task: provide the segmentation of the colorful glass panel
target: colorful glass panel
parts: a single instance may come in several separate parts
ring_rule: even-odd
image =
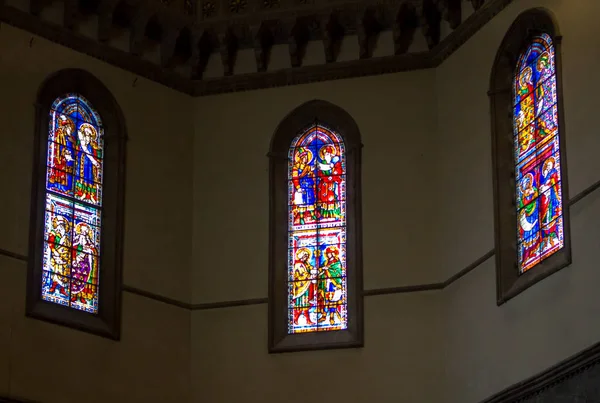
[[[41,294],[44,300],[91,313],[98,313],[98,302],[102,192],[103,162],[103,130],[100,117],[86,99],[76,94],[68,94],[55,100],[51,107],[48,140],[44,237],[43,269]]]
[[[288,179],[288,333],[340,330],[347,328],[346,225],[346,172],[344,143],[340,136],[319,124],[315,124],[295,138],[289,150]]]
[[[560,150],[554,48],[551,39],[546,33],[534,38],[528,49],[521,55],[518,63],[514,83],[514,142],[516,169],[516,184],[518,243],[518,259],[519,269],[522,274],[550,256],[564,246],[562,210],[562,192],[560,158]]]

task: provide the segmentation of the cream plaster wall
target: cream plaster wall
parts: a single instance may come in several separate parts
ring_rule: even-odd
[[[367,344],[361,349],[330,350],[268,355],[267,350],[267,305],[260,305],[192,312],[192,402],[242,402],[249,403],[282,402],[297,403],[306,401],[306,394],[318,396],[320,400],[327,401],[395,403],[400,402],[444,402],[443,390],[439,386],[443,375],[442,354],[438,342],[441,333],[439,325],[439,294],[431,292],[367,298],[365,302],[365,328]]]
[[[600,161],[597,156],[600,145],[595,119],[597,103],[592,95],[600,90],[596,66],[600,60],[600,28],[595,17],[600,13],[600,4],[595,0],[517,0],[506,8],[436,70],[436,89],[438,116],[439,162],[438,186],[445,199],[439,210],[438,255],[447,276],[458,271],[493,247],[493,199],[489,102],[486,93],[495,54],[508,28],[520,12],[533,7],[545,7],[555,14],[563,39],[563,76],[569,191],[571,198],[600,179]],[[600,324],[597,320],[600,306],[596,285],[600,282],[597,260],[600,206],[600,195],[597,191],[571,207],[572,265],[542,281],[500,307],[496,307],[495,262],[492,258],[442,292],[443,316],[446,320],[444,335],[447,357],[448,402],[473,403],[541,371],[600,340]]]
[[[0,119],[2,126],[0,133],[0,217],[0,249],[27,256],[29,221],[33,137],[34,133],[34,105],[38,88],[47,76],[61,68],[74,67],[85,69],[98,77],[110,90],[123,110],[129,135],[127,161],[124,262],[124,284],[185,301],[190,301],[191,290],[189,285],[191,224],[191,137],[192,123],[189,118],[191,104],[188,97],[143,79],[137,79],[131,74],[2,23],[0,30]],[[26,263],[0,255],[0,267],[4,280],[1,284],[0,327],[0,395],[12,395],[48,403],[127,401],[132,402],[187,401],[189,388],[189,312],[124,292],[122,339],[116,342],[24,317]]]
[[[436,191],[429,184],[433,177],[431,163],[434,156],[432,137],[435,127],[434,70],[421,71],[217,96],[196,99],[193,265],[193,298],[198,303],[266,297],[268,281],[268,151],[271,138],[281,119],[299,105],[313,99],[325,99],[343,108],[357,121],[363,140],[363,195],[364,282],[367,289],[433,282],[439,278],[437,269],[430,264],[431,253],[427,247],[432,229],[422,225],[436,201],[429,197]],[[434,391],[442,366],[435,363],[441,352],[435,338],[439,333],[439,298],[433,293],[371,297],[365,302],[365,332],[369,341],[365,349],[328,351],[278,355],[267,355],[267,305],[192,312],[192,374],[195,402],[254,402],[279,401],[284,394],[289,403],[304,401],[303,391],[308,389],[327,399],[361,403],[369,399],[380,402],[416,401]],[[327,380],[318,382],[315,378],[319,372],[325,372]]]
[[[0,28],[0,87],[5,95],[0,100],[0,188],[7,189],[0,199],[0,249],[27,255],[34,101],[37,89],[49,74],[64,67],[81,67],[96,75],[111,90],[124,112],[129,133],[127,176],[124,284],[186,302],[201,303],[266,297],[267,293],[268,239],[268,147],[274,130],[285,115],[306,101],[322,98],[343,108],[355,118],[363,137],[363,228],[365,289],[442,282],[493,248],[493,222],[489,106],[486,94],[493,57],[509,25],[522,10],[543,5],[556,13],[563,39],[564,95],[570,194],[575,195],[598,179],[600,138],[594,134],[593,94],[600,82],[593,79],[600,52],[600,36],[594,18],[600,11],[594,0],[518,0],[505,9],[437,69],[223,95],[193,99],[47,41],[3,24]],[[267,305],[258,305],[191,312],[124,292],[122,341],[116,342],[24,317],[26,263],[0,255],[0,269],[7,280],[0,284],[0,308],[0,393],[53,403],[122,401],[137,402],[244,402],[299,401],[306,389],[328,400],[391,402],[441,402],[474,403],[599,341],[597,285],[600,276],[594,263],[598,244],[600,195],[595,192],[571,208],[573,264],[497,308],[493,257],[443,291],[367,297],[365,301],[365,348],[267,355]],[[83,380],[65,388],[65,379],[81,372],[85,362],[86,374],[102,384],[90,394]]]
[[[263,297],[267,295],[268,215],[268,151],[271,138],[281,119],[299,105],[313,99],[325,99],[345,109],[356,121],[361,132],[363,144],[363,222],[365,289],[437,281],[437,270],[429,264],[430,254],[421,254],[420,250],[430,237],[430,229],[421,225],[434,201],[424,196],[435,191],[424,178],[432,178],[431,162],[434,155],[431,133],[435,130],[434,70],[423,71],[320,83],[200,98],[195,99],[194,179],[193,300],[197,303]],[[232,257],[243,257],[243,264],[237,259]]]
[[[597,180],[600,162],[594,155],[600,141],[593,133],[593,104],[589,97],[600,83],[592,79],[599,55],[598,29],[593,17],[600,9],[595,1],[519,0],[510,5],[435,70],[315,84],[196,99],[195,157],[193,301],[206,302],[267,296],[267,243],[268,167],[266,155],[269,140],[278,122],[297,105],[315,98],[328,100],[347,110],[357,121],[364,139],[363,184],[365,289],[444,281],[489,251],[494,246],[489,103],[487,92],[492,63],[505,32],[519,13],[531,7],[544,6],[555,12],[563,35],[564,92],[570,192],[573,196]],[[325,375],[330,384],[345,383],[336,393],[324,381],[318,389],[325,398],[340,398],[350,402],[387,401],[475,402],[540,371],[600,340],[600,328],[596,319],[600,304],[593,287],[600,280],[592,254],[598,247],[597,234],[600,197],[594,193],[572,208],[573,264],[497,308],[493,257],[440,293],[403,294],[365,298],[365,348],[361,350],[329,351],[270,356],[266,354],[267,322],[266,305],[194,312],[192,316],[192,376],[194,380],[193,401],[277,401],[292,383],[291,377],[318,365],[335,369]],[[204,168],[208,165],[223,167],[218,177]],[[386,217],[381,208],[391,203],[394,213]],[[204,193],[224,195],[218,202],[205,197]],[[233,153],[228,157],[215,152],[215,146]],[[243,265],[228,257],[237,255],[243,257]],[[214,213],[223,210],[231,212],[228,218]],[[211,258],[209,251],[217,251],[218,258]],[[294,393],[285,399],[300,400]],[[293,384],[302,391],[302,381]],[[226,387],[233,380],[235,388]]]

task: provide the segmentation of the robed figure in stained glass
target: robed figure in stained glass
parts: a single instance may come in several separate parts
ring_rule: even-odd
[[[517,92],[518,96],[517,101],[518,102],[516,107],[518,111],[516,116],[517,128],[519,135],[520,154],[525,153],[535,141],[535,128],[532,124],[534,117],[534,97],[532,79],[532,71],[531,67],[527,66],[519,73]]]
[[[45,234],[42,287],[41,293],[44,300],[92,313],[97,313],[98,305],[98,289],[101,221],[102,153],[103,144],[101,119],[91,105],[82,97],[77,94],[68,94],[55,100],[51,107],[47,154]]]
[[[335,246],[330,246],[325,249],[325,259],[324,263],[319,269],[318,289],[319,323],[326,322],[329,318],[329,323],[334,326],[336,322],[341,322],[341,314],[340,309],[343,302],[343,274],[342,265],[339,256],[339,249]]]
[[[100,171],[99,152],[97,142],[97,131],[91,124],[83,123],[78,130],[78,146],[79,150],[78,154],[76,170],[77,178],[75,186],[75,193],[76,197],[82,200],[91,202],[95,204],[98,202],[98,197],[96,185],[100,180]]]
[[[555,226],[555,220],[559,218],[562,212],[559,187],[560,185],[559,174],[556,168],[555,157],[550,157],[543,163],[542,173],[542,177],[540,189],[541,195],[541,210],[540,215],[544,233],[544,243],[541,249],[547,250],[559,243],[558,235]]]
[[[292,143],[289,154],[288,179],[289,183],[288,204],[289,208],[288,237],[289,309],[288,332],[293,333],[347,329],[347,325],[345,253],[346,248],[345,173],[345,158],[343,141],[336,133],[319,124],[298,135]]]
[[[339,219],[341,214],[339,200],[340,186],[343,180],[342,176],[343,172],[340,159],[337,155],[337,148],[333,145],[324,145],[319,151],[319,161],[318,165],[319,169],[318,180],[319,178],[318,195],[319,204],[318,208],[319,216],[323,218],[328,218]]]
[[[48,187],[55,188],[64,193],[69,191],[72,185],[73,157],[74,134],[75,124],[71,119],[64,115],[60,115],[49,146],[49,163],[52,168],[49,173],[48,178]]]
[[[538,116],[547,108],[553,105],[552,92],[556,90],[552,88],[554,83],[552,79],[553,69],[551,68],[549,60],[550,56],[547,51],[540,54],[536,63],[536,69],[539,76],[535,97],[536,103],[536,116]]]
[[[293,200],[293,219],[295,224],[305,224],[315,221],[315,178],[313,158],[313,154],[310,149],[303,147],[299,147],[294,154],[294,164],[292,170]]]
[[[534,38],[531,44],[521,56],[516,67],[514,95],[515,149],[515,159],[517,179],[517,195],[518,260],[520,272],[526,271],[545,259],[564,246],[563,233],[562,208],[559,153],[560,149],[554,56],[554,50],[550,36],[543,34]]]
[[[97,270],[97,252],[92,236],[92,231],[87,223],[78,223],[75,228],[75,235],[73,244],[74,250],[74,261],[72,271],[73,283],[71,293],[71,302],[78,301],[85,304],[94,297],[93,282],[93,275]]]
[[[313,323],[310,317],[309,309],[315,305],[316,274],[317,272],[314,267],[310,264],[309,260],[311,256],[310,249],[302,248],[296,252],[296,259],[294,265],[292,288],[293,310],[293,318],[294,324],[298,325],[299,316],[304,316],[307,324],[312,325]]]
[[[48,232],[47,240],[50,256],[49,273],[45,274],[50,284],[48,294],[53,294],[57,292],[64,297],[69,297],[69,279],[71,263],[70,256],[71,251],[70,233],[70,222],[64,217],[56,214],[51,221],[51,227]]]

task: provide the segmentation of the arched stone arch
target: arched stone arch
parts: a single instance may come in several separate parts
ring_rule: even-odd
[[[298,107],[284,118],[273,135],[269,155],[270,160],[269,281],[269,352],[278,352],[328,348],[361,347],[363,342],[362,283],[361,168],[361,141],[358,126],[349,114],[337,106],[323,100],[313,100]],[[288,324],[294,320],[290,305],[290,271],[295,271],[294,260],[290,257],[294,247],[290,241],[295,233],[294,216],[297,212],[291,192],[294,151],[293,146],[308,135],[321,138],[319,147],[324,147],[330,142],[333,146],[332,155],[340,154],[338,158],[333,157],[331,170],[327,171],[324,165],[314,166],[318,173],[313,171],[315,189],[327,180],[321,173],[328,172],[329,178],[340,179],[331,181],[335,203],[328,205],[329,212],[319,207],[320,199],[316,196],[311,205],[311,219],[317,235],[314,256],[331,255],[327,265],[339,257],[338,270],[341,264],[345,276],[338,289],[345,287],[345,298],[336,299],[333,292],[336,286],[332,285],[331,299],[339,302],[339,314],[333,308],[324,316],[317,316],[318,305],[325,305],[315,295],[325,287],[317,278],[326,270],[320,270],[319,261],[307,267],[313,268],[315,272],[311,295],[311,315],[316,324],[314,328],[306,327],[297,331]],[[320,251],[319,235],[324,227],[324,217],[329,214],[332,222],[330,231],[339,230],[339,234],[328,234],[336,245],[328,252]],[[309,152],[315,161],[319,150]],[[320,323],[328,325],[317,329],[319,318],[323,318]],[[307,143],[306,148],[313,147],[313,143]],[[308,312],[305,321],[310,321]],[[307,292],[311,286],[307,283]]]
[[[64,69],[48,77],[39,89],[36,106],[30,237],[30,255],[27,290],[27,315],[33,317],[116,339],[120,333],[123,224],[126,126],[121,110],[111,93],[95,76],[81,69]],[[86,226],[88,237],[75,239],[80,233],[64,231],[48,240],[51,229],[58,220],[66,222],[65,229]],[[59,172],[58,178],[49,179],[53,172]],[[78,261],[81,268],[73,269]],[[81,135],[88,130],[89,136]]]
[[[495,231],[497,286],[497,300],[500,305],[537,282],[571,263],[565,133],[562,93],[561,38],[555,18],[549,10],[535,7],[519,15],[508,30],[497,53],[491,74],[489,94],[491,103],[492,123],[492,143],[495,213]],[[550,175],[543,172],[544,161],[538,163],[530,159],[538,155],[544,158],[546,151],[560,159],[560,167],[555,167],[555,178],[559,178],[556,191],[552,191],[562,210],[556,219],[558,243],[549,250],[551,226],[545,222],[545,183]],[[553,64],[554,70],[548,74],[556,79],[555,83],[541,76],[535,63],[521,60],[534,46],[545,47],[541,54],[554,52]],[[516,85],[527,80],[518,79],[518,67],[527,63],[534,67],[533,74],[538,74],[538,81],[525,85]],[[545,90],[546,85],[556,97],[549,105],[545,105],[546,98],[540,97],[538,89]],[[539,259],[535,254],[537,238],[539,241]],[[548,143],[552,143],[553,150],[546,150]],[[545,125],[550,125],[551,130],[546,130]]]

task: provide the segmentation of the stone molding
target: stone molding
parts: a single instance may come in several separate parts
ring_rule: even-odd
[[[218,10],[231,2],[246,3],[247,12],[230,15],[232,11],[220,11],[213,17],[202,17],[197,12],[207,1],[192,6],[192,15],[181,11],[190,0],[111,0],[83,2],[68,0],[31,0],[29,11],[24,11],[0,2],[0,21],[42,37],[192,96],[200,96],[382,74],[436,67],[513,0],[344,0],[324,0],[310,4],[309,0],[281,1],[279,6],[263,7],[269,0],[223,0],[214,4]],[[275,44],[288,44],[291,67],[269,72],[270,51]],[[303,67],[302,62],[307,43],[312,40],[323,41],[326,63]],[[383,31],[393,31],[394,55],[372,58],[374,40]],[[240,49],[255,49],[256,73],[235,74],[236,57]],[[337,62],[341,39],[354,34],[359,42],[358,60]],[[56,2],[64,3],[63,25],[57,25],[40,18],[43,10]],[[77,33],[77,21],[91,15],[98,15],[98,29],[94,38]],[[203,78],[208,59],[214,52],[220,55],[224,73],[223,77]],[[423,34],[430,49],[420,52],[408,52],[417,28]],[[109,45],[110,39],[127,32],[130,38],[128,51],[121,50]],[[143,58],[144,53],[157,48],[160,54],[159,61],[155,63]],[[453,31],[441,40],[441,25],[445,20]],[[462,8],[469,6],[476,11],[462,22]],[[81,4],[94,4],[83,9]]]

